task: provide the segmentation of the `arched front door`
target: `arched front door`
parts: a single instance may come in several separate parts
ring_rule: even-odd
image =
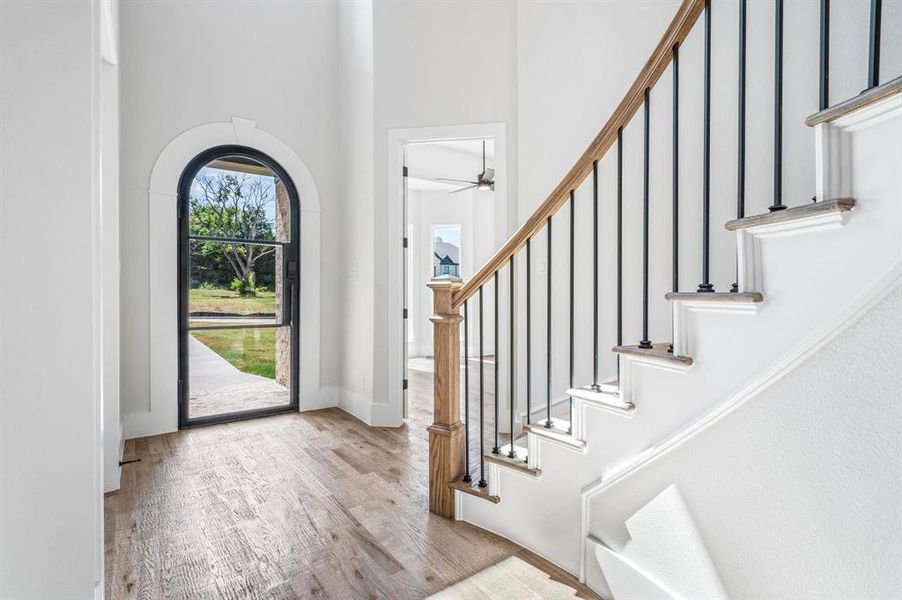
[[[284,170],[268,156],[244,146],[220,146],[201,153],[186,167],[179,182],[179,426],[185,427],[298,410],[298,390],[299,206],[297,190]]]

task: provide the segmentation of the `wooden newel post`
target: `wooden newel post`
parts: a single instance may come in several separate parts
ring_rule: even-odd
[[[464,425],[460,419],[460,324],[462,317],[457,308],[452,309],[452,294],[462,286],[462,281],[456,277],[445,275],[433,278],[427,285],[434,293],[433,314],[430,318],[434,325],[434,422],[429,428],[429,511],[453,519],[455,511],[453,491],[447,484],[463,474],[465,454]]]

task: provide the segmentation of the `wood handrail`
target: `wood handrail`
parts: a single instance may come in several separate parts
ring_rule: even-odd
[[[624,128],[643,104],[645,88],[652,88],[671,61],[673,46],[683,42],[705,8],[705,0],[684,0],[657,46],[628,91],[611,116],[586,150],[559,184],[515,233],[485,265],[453,295],[452,308],[458,308],[484,285],[526,244],[527,240],[541,230],[547,219],[555,214],[568,201],[570,192],[578,187],[592,171],[593,163],[601,160],[617,139],[618,130]]]

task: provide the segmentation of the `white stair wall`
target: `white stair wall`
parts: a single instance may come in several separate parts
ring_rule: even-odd
[[[658,446],[711,413],[766,372],[790,369],[828,334],[842,325],[842,316],[880,292],[902,261],[902,118],[897,111],[870,121],[860,119],[846,131],[842,122],[832,125],[846,136],[841,162],[849,165],[850,188],[859,205],[851,214],[817,217],[785,227],[739,232],[741,285],[744,291],[762,291],[765,299],[759,310],[732,306],[676,304],[677,337],[674,341],[677,352],[690,353],[696,362],[689,370],[670,368],[635,357],[621,357],[623,399],[636,405],[631,417],[602,410],[574,411],[576,432],[582,432],[587,444],[585,454],[539,439],[542,477],[536,480],[502,467],[492,472],[502,502],[496,505],[458,493],[459,517],[516,541],[573,573],[579,571],[584,538],[581,492],[592,493],[618,473],[656,452]]]
[[[624,532],[634,514],[653,496],[676,485],[729,596],[739,598],[854,598],[896,597],[902,586],[902,572],[897,568],[902,554],[902,505],[895,500],[902,496],[902,358],[902,278],[896,278],[896,289],[850,327],[783,378],[625,476],[615,479],[588,500],[586,562],[598,562],[596,543],[603,543],[624,559],[641,566],[654,580],[668,584],[668,571],[659,569]],[[601,593],[604,582],[596,574],[586,581]],[[592,575],[594,564],[585,571]]]

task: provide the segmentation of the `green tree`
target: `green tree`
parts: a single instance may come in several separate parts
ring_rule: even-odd
[[[267,216],[266,207],[274,202],[274,188],[262,178],[216,170],[215,174],[201,173],[196,177],[189,202],[189,220],[190,230],[193,235],[248,240],[275,240],[273,224]],[[275,252],[274,247],[256,245],[251,243],[205,241],[195,246],[196,250],[195,256],[211,259],[214,264],[224,259],[235,275],[235,289],[243,294],[251,295],[255,293],[256,280],[255,269],[260,261]]]

